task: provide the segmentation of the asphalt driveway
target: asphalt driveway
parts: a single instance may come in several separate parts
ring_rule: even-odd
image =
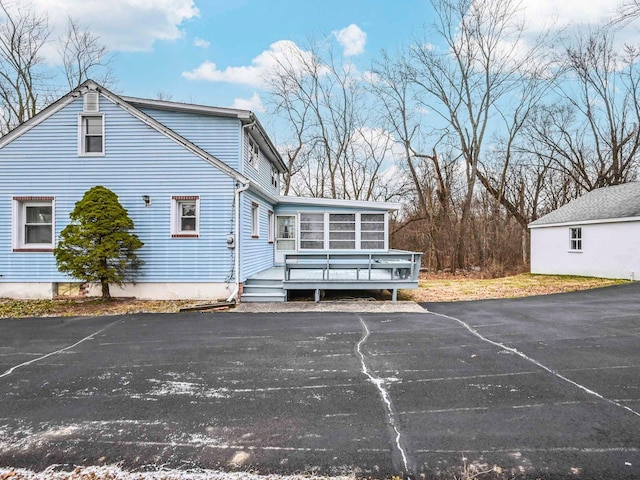
[[[191,468],[256,471],[266,473],[312,472],[329,475],[355,472],[363,476],[382,477],[406,473],[448,477],[466,462],[494,469],[496,476],[507,478],[640,478],[640,283],[584,292],[526,299],[425,305],[429,314],[367,314],[341,313],[128,315],[123,317],[0,320],[0,465],[41,470],[52,464],[81,465],[121,463],[126,469]]]

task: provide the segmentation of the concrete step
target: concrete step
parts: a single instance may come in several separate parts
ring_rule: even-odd
[[[266,302],[286,302],[286,294],[283,290],[281,293],[243,293],[241,297],[241,302],[251,303]]]

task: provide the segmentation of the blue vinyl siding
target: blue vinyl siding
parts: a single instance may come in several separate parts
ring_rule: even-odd
[[[261,148],[259,154],[258,169],[254,168],[249,162],[249,146],[248,135],[244,134],[243,151],[243,168],[242,173],[263,188],[267,192],[273,195],[278,195],[279,191],[271,184],[271,171],[272,165]]]
[[[239,171],[240,163],[241,121],[237,119],[181,112],[173,112],[148,108],[143,108],[142,111],[153,118],[233,168]]]
[[[240,279],[242,281],[254,274],[273,266],[274,262],[274,245],[268,242],[268,210],[274,211],[274,207],[259,196],[248,191],[242,194],[241,207],[241,241],[239,246],[241,254],[240,260],[241,264]],[[259,206],[259,238],[252,238],[252,204],[256,202]]]
[[[12,251],[12,196],[54,196],[56,238],[69,220],[68,215],[85,191],[96,185],[102,185],[114,191],[136,225],[134,231],[146,245],[139,251],[145,263],[141,282],[223,282],[229,275],[232,263],[231,251],[226,247],[226,238],[232,221],[234,181],[207,162],[143,123],[101,96],[100,111],[105,117],[105,157],[78,157],[78,114],[82,112],[83,100],[79,98],[0,150],[0,222],[7,227],[0,229],[0,281],[11,282],[43,281],[48,282],[69,281],[68,277],[58,272],[52,253],[20,253]],[[170,218],[172,195],[200,195],[200,238],[171,239]],[[146,208],[141,195],[150,195],[152,205]]]

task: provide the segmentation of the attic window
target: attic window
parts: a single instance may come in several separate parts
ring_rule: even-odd
[[[258,170],[259,152],[259,148],[256,142],[249,138],[248,140],[249,152],[249,157],[248,162],[254,169]]]
[[[574,227],[570,229],[570,251],[578,252],[582,251],[582,231],[581,227]]]

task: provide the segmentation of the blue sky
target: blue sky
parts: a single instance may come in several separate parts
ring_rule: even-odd
[[[265,95],[254,75],[265,67],[264,60],[272,47],[283,41],[292,41],[303,50],[307,39],[330,41],[337,54],[344,55],[362,71],[366,71],[383,48],[393,51],[423,34],[423,27],[433,22],[429,0],[324,0],[320,1],[294,0],[14,0],[48,15],[54,38],[62,33],[67,15],[71,15],[100,37],[114,55],[112,65],[116,82],[112,88],[118,94],[156,98],[159,92],[170,95],[173,100],[220,106],[233,106],[252,109],[260,114]],[[605,20],[623,0],[521,0],[527,32],[535,34],[551,23],[557,28],[580,24],[596,24]],[[56,53],[51,48],[45,53],[52,64],[56,63]],[[635,41],[638,31],[635,27],[632,33]]]

